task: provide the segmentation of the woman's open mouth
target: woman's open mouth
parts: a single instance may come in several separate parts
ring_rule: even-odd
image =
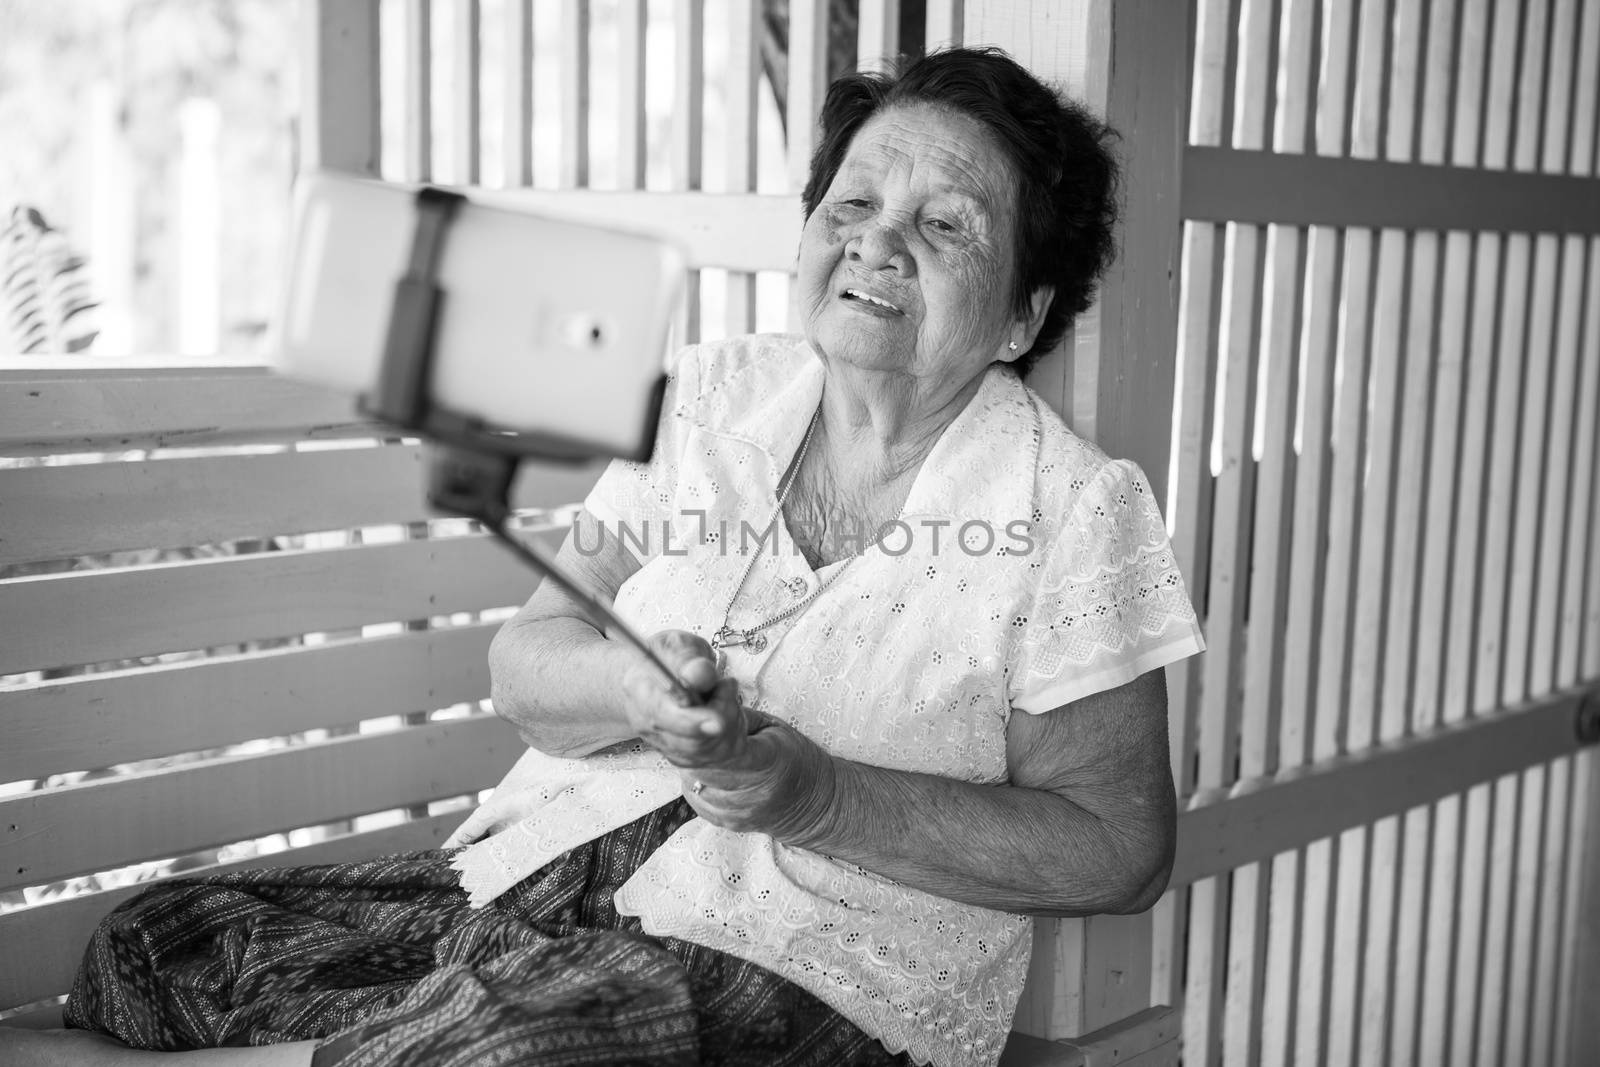
[[[841,294],[841,299],[854,303],[864,311],[887,316],[901,316],[905,313],[897,306],[889,301],[858,288],[848,287]]]

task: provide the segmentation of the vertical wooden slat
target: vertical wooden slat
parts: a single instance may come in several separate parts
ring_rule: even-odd
[[[563,0],[560,15],[560,153],[559,186],[566,189],[586,187],[589,183],[590,30],[591,16],[589,0]]]
[[[1542,156],[1538,169],[1546,173],[1565,173],[1567,168],[1571,123],[1576,95],[1572,81],[1577,57],[1577,0],[1552,0],[1549,30],[1550,49],[1547,64],[1547,79],[1544,96],[1545,106],[1542,117],[1544,126],[1541,136]]]
[[[1484,538],[1484,560],[1481,576],[1478,650],[1473,706],[1477,713],[1491,712],[1499,703],[1503,673],[1508,572],[1515,562],[1510,558],[1516,489],[1514,480],[1517,467],[1526,312],[1529,280],[1530,239],[1521,233],[1507,236],[1500,327],[1497,333],[1497,368],[1493,424],[1497,447],[1489,451],[1490,472]]]
[[[1585,240],[1571,235],[1560,239],[1560,266],[1541,307],[1556,322],[1553,332],[1547,325],[1541,332],[1547,345],[1553,346],[1546,434],[1543,444],[1543,470],[1534,472],[1544,480],[1537,561],[1527,691],[1529,696],[1541,696],[1555,687],[1564,591],[1577,584],[1571,580],[1564,551],[1572,517],[1568,510],[1575,493],[1571,478],[1575,442],[1583,432],[1576,422],[1576,403],[1580,395],[1578,358],[1580,322],[1584,309],[1582,302],[1585,279]],[[1559,299],[1554,291],[1559,284]]]
[[[1563,908],[1567,932],[1563,942],[1556,1040],[1565,1053],[1559,1061],[1574,1067],[1600,1062],[1600,1027],[1595,1026],[1593,1007],[1600,995],[1600,916],[1592,904],[1600,887],[1600,803],[1600,751],[1592,747],[1573,757],[1573,786],[1568,847],[1571,851]],[[1592,633],[1586,674],[1600,674],[1600,645]]]
[[[787,111],[788,171],[791,191],[803,189],[808,173],[812,151],[816,142],[816,121],[826,87],[828,24],[828,0],[791,0],[789,7],[790,24]]]
[[[1530,1065],[1557,1063],[1557,1050],[1560,1046],[1555,1029],[1558,1003],[1563,991],[1559,985],[1562,948],[1565,943],[1563,905],[1570,855],[1568,824],[1572,795],[1571,758],[1554,760],[1548,767],[1549,785],[1547,812],[1548,822],[1544,829],[1545,848],[1539,875],[1539,924],[1537,970],[1528,992],[1531,1007],[1529,1040],[1525,1060]]]
[[[504,185],[513,188],[532,186],[533,181],[533,154],[532,150],[534,22],[531,0],[505,0],[505,46],[503,126]]]
[[[432,6],[430,0],[406,0],[405,7],[405,144],[403,158],[403,180],[411,182],[425,182],[433,179],[432,66]]]
[[[480,183],[481,105],[481,19],[480,0],[455,0],[454,53],[454,100],[452,128],[453,179],[457,183],[473,185]]]
[[[648,63],[645,45],[648,17],[648,6],[645,0],[623,0],[618,9],[618,186],[623,189],[642,189],[646,186],[647,144],[646,95]],[[729,133],[729,152],[748,146],[741,143],[739,127],[731,126]],[[745,5],[733,5],[735,14],[746,10]],[[730,65],[730,76],[737,77],[737,70]]]
[[[729,7],[729,45],[726,87],[728,103],[727,168],[727,186],[730,191],[754,191],[757,180],[757,102],[760,89],[759,27],[753,5],[735,4]],[[727,278],[726,321],[728,334],[736,336],[756,329],[756,276],[752,273],[731,272]]]
[[[674,11],[675,48],[674,85],[674,109],[671,142],[671,172],[674,189],[699,190],[702,184],[704,71],[704,0],[676,0]],[[700,340],[701,291],[699,271],[690,271],[685,280],[684,295],[685,309],[682,340],[690,343]]]
[[[1211,475],[1210,440],[1214,414],[1216,371],[1216,324],[1220,319],[1221,246],[1217,240],[1218,224],[1184,223],[1177,365],[1178,394],[1169,514],[1175,554],[1199,610],[1204,614],[1209,571],[1213,479]],[[1168,667],[1169,747],[1175,785],[1181,799],[1193,794],[1195,784],[1200,686],[1203,675],[1200,661],[1190,658]],[[1157,908],[1156,923],[1159,930],[1152,997],[1161,1003],[1183,1004],[1191,891],[1182,887],[1165,895]]]
[[[1600,569],[1594,559],[1595,526],[1591,525],[1591,505],[1600,499],[1596,486],[1596,462],[1597,424],[1600,420],[1600,239],[1590,238],[1582,242],[1586,255],[1584,298],[1579,303],[1582,321],[1578,339],[1581,382],[1576,388],[1578,400],[1572,456],[1572,493],[1566,549],[1565,579],[1561,589],[1560,640],[1555,683],[1562,686],[1576,685],[1582,675],[1583,639],[1585,631],[1585,575],[1588,569]]]
[[[1447,1055],[1438,1062],[1472,1064],[1475,1052],[1474,1036],[1479,1014],[1479,980],[1481,975],[1489,838],[1488,828],[1493,816],[1494,785],[1485,783],[1471,789],[1465,798],[1460,869],[1464,875],[1459,904],[1450,1033]]]
[[[1596,139],[1597,98],[1600,94],[1600,5],[1586,3],[1582,5],[1582,18],[1577,33],[1577,58],[1574,99],[1571,118],[1568,159],[1564,171],[1583,177],[1596,173],[1595,151]]]
[[[963,40],[964,6],[963,0],[926,0],[925,52],[932,52],[940,48],[961,45]]]
[[[1313,758],[1320,762],[1344,751],[1355,584],[1355,549],[1361,518],[1362,444],[1365,434],[1373,255],[1371,231],[1345,230],[1343,301],[1338,338],[1340,378],[1336,412],[1332,486],[1313,737]],[[1341,934],[1349,936],[1352,922],[1359,933],[1359,888],[1365,861],[1364,833],[1332,839],[1307,853],[1305,951],[1297,1015],[1302,1036],[1314,1049],[1329,1048],[1337,1041],[1348,1050],[1355,983],[1343,973],[1349,966],[1348,954],[1334,951]],[[1336,885],[1342,888],[1337,897],[1328,896]],[[1310,924],[1323,926],[1313,934]],[[1320,903],[1313,907],[1313,891]]]
[[[1540,909],[1543,901],[1539,886],[1543,871],[1543,856],[1548,780],[1545,766],[1533,766],[1520,775],[1520,823],[1516,836],[1515,872],[1512,888],[1507,978],[1505,983],[1506,999],[1498,1010],[1504,1013],[1504,1031],[1498,1062],[1510,1067],[1529,1064],[1526,1057],[1530,1036],[1531,1001],[1537,965],[1535,940],[1541,918]]]
[[[300,111],[299,162],[304,169],[317,167],[368,175],[378,174],[380,154],[379,49],[379,0],[301,0],[300,23],[302,28],[301,99],[306,103]]]
[[[1546,78],[1546,54],[1549,0],[1524,0],[1521,7],[1519,74],[1517,81],[1513,169],[1520,171],[1534,171],[1538,169],[1542,150],[1541,141],[1545,126],[1544,121]]]
[[[862,71],[886,71],[900,52],[899,37],[900,0],[860,0],[858,23],[858,69]]]
[[[1223,621],[1231,635],[1248,636],[1241,649],[1224,646],[1220,655],[1237,659],[1229,681],[1214,689],[1213,675],[1206,678],[1207,692],[1229,693],[1243,679],[1243,697],[1237,716],[1239,748],[1239,778],[1258,778],[1272,772],[1277,756],[1277,688],[1287,546],[1285,542],[1293,412],[1298,372],[1295,344],[1301,267],[1298,229],[1273,226],[1255,240],[1267,246],[1253,251],[1264,294],[1252,312],[1251,360],[1245,371],[1253,381],[1242,397],[1248,407],[1228,410],[1224,418],[1238,417],[1242,454],[1232,456],[1225,427],[1223,472],[1217,500],[1226,522],[1234,505],[1230,460],[1255,477],[1240,480],[1239,518],[1232,535],[1242,539],[1255,512],[1250,542],[1241,544],[1234,556],[1238,566],[1213,567],[1213,581],[1225,575],[1230,583],[1213,590],[1231,598],[1239,611]],[[1231,885],[1223,1048],[1227,1062],[1259,1063],[1268,911],[1268,864],[1256,862],[1234,872]],[[1259,150],[1269,147],[1276,66],[1277,4],[1263,0],[1248,0],[1241,9],[1233,136],[1235,147]],[[1267,424],[1255,430],[1257,383],[1266,378],[1265,404],[1258,409]],[[1244,383],[1233,376],[1231,352],[1226,400],[1231,401]],[[1203,703],[1203,733],[1217,722]],[[1254,441],[1263,437],[1261,460],[1255,462]]]
[[[1387,118],[1389,34],[1391,0],[1361,0],[1355,57],[1349,149],[1352,158],[1379,159],[1383,147]]]
[[[1501,1064],[1506,1002],[1511,992],[1506,985],[1508,965],[1510,925],[1514,891],[1513,878],[1518,853],[1520,788],[1518,775],[1507,775],[1493,783],[1493,829],[1489,835],[1486,867],[1489,876],[1476,1019],[1476,1062],[1484,1066]]]

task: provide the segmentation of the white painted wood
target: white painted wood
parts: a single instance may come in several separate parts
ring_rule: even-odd
[[[1569,176],[1502,172],[1361,159],[1333,160],[1295,155],[1190,146],[1183,155],[1182,214],[1187,218],[1262,224],[1355,226],[1596,234],[1600,230],[1600,213],[1589,183]]]
[[[1482,160],[1481,134],[1484,115],[1483,101],[1488,69],[1488,40],[1491,0],[1449,0],[1460,5],[1459,35],[1456,58],[1450,161],[1460,167],[1476,167]]]
[[[681,245],[690,267],[720,267],[737,271],[773,271],[792,272],[800,230],[799,196],[730,193],[724,194],[700,193],[516,190],[482,193],[482,201],[549,213],[564,218],[607,224],[637,232],[658,234]]]
[[[378,174],[380,132],[378,124],[378,0],[299,0],[300,98],[304,103],[299,112],[299,164],[304,167],[316,167],[372,175]]]
[[[452,104],[452,174],[454,183],[476,185],[481,179],[481,17],[480,0],[454,0],[453,57],[454,90]]]
[[[384,525],[427,519],[428,454],[419,446],[396,446],[140,462],[121,462],[0,470],[0,564],[52,560],[118,550],[215,544],[240,539]],[[583,500],[602,469],[597,466],[562,467],[530,465],[516,484],[511,503],[518,508],[557,507]]]
[[[1502,240],[1498,234],[1480,234],[1475,237],[1473,295],[1470,307],[1468,384],[1462,427],[1457,504],[1452,521],[1454,566],[1451,590],[1452,623],[1448,630],[1448,651],[1444,673],[1443,720],[1450,723],[1472,713],[1478,637],[1479,568],[1488,510],[1490,435],[1495,425],[1490,419],[1494,410],[1497,357],[1494,326],[1500,297]]]
[[[220,647],[246,640],[346,629],[371,623],[409,620],[523,604],[537,583],[535,577],[506,550],[482,536],[212,559],[189,564],[56,575],[0,581],[0,618],[31,620],[28,627],[10,630],[0,649],[0,673],[15,673],[78,663],[100,663],[173,651]],[[566,532],[553,530],[537,535],[558,542]],[[138,628],[126,626],[129,617],[143,620]]]
[[[1326,1040],[1328,986],[1326,960],[1335,947],[1330,942],[1333,875],[1337,868],[1336,839],[1315,840],[1305,848],[1305,873],[1302,883],[1300,974],[1296,987],[1294,1050],[1296,1063],[1317,1063]]]
[[[56,371],[0,370],[0,454],[18,456],[254,443],[278,443],[305,438],[376,436],[373,424],[357,415],[350,397],[327,390],[278,378],[262,367],[156,370],[123,367],[70,373]]]
[[[1517,25],[1522,0],[1495,0],[1487,40],[1488,74],[1484,99],[1482,165],[1491,169],[1501,170],[1510,168],[1513,118],[1516,101],[1515,71],[1517,56]]]
[[[1521,777],[1519,806],[1520,822],[1516,836],[1517,848],[1512,888],[1513,892],[1510,914],[1509,951],[1504,1008],[1504,1036],[1500,1061],[1509,1067],[1531,1064],[1527,1054],[1531,1038],[1532,997],[1539,964],[1537,938],[1543,900],[1539,887],[1544,876],[1543,855],[1543,838],[1546,827],[1548,778],[1545,766],[1530,767]]]
[[[1386,101],[1383,158],[1395,161],[1411,161],[1418,156],[1418,139],[1422,134],[1421,96],[1425,79],[1425,57],[1422,53],[1422,37],[1427,5],[1424,0],[1391,3],[1390,18],[1388,79],[1385,88]]]
[[[1543,485],[1531,623],[1528,692],[1538,694],[1557,686],[1560,627],[1565,601],[1580,585],[1575,579],[1582,571],[1567,571],[1566,546],[1577,498],[1587,504],[1587,494],[1577,490],[1572,476],[1575,447],[1582,435],[1576,423],[1578,402],[1580,395],[1578,354],[1585,282],[1585,241],[1572,236],[1560,240],[1559,263],[1549,297],[1554,328],[1543,331],[1552,349],[1548,358],[1552,361],[1546,435],[1541,443],[1543,455]]]
[[[1596,456],[1597,424],[1600,420],[1600,316],[1593,309],[1600,306],[1600,240],[1585,241],[1586,275],[1583,322],[1579,340],[1581,373],[1572,457],[1572,490],[1565,571],[1561,602],[1560,643],[1556,675],[1558,685],[1574,685],[1581,674],[1585,631],[1585,573],[1600,570],[1590,552],[1595,528],[1591,523],[1591,506],[1600,496],[1596,483]]]
[[[1350,646],[1355,594],[1355,554],[1362,502],[1359,488],[1364,473],[1359,444],[1365,436],[1368,354],[1367,337],[1370,299],[1368,281],[1372,267],[1372,233],[1358,230],[1345,232],[1344,266],[1338,343],[1342,370],[1334,424],[1334,457],[1324,597],[1313,747],[1314,758],[1323,760],[1344,751]]]
[[[1430,0],[1426,28],[1426,43],[1424,47],[1421,107],[1417,132],[1417,161],[1428,165],[1440,165],[1448,161],[1453,133],[1450,106],[1457,61],[1460,54],[1457,17],[1468,6],[1461,0]]]
[[[560,146],[559,187],[565,189],[583,188],[589,185],[590,150],[589,145],[590,90],[590,33],[591,19],[590,0],[562,0],[560,15],[559,81],[560,87]]]
[[[1487,782],[1473,788],[1467,795],[1464,806],[1461,864],[1462,879],[1456,889],[1459,904],[1449,1047],[1444,1063],[1472,1063],[1475,1052],[1474,1035],[1480,1012],[1479,979],[1482,972],[1483,942],[1487,895],[1489,834],[1493,812],[1494,786]]]
[[[114,907],[155,883],[146,883],[135,887],[96,893],[0,915],[0,938],[11,956],[31,960],[33,966],[0,968],[0,1006],[28,1003],[69,990],[80,959],[76,952],[63,952],[61,947],[86,945],[95,926]],[[286,850],[246,860],[183,870],[182,877],[196,877],[273,866],[292,866],[351,861],[394,853],[440,846],[465,816],[466,810],[413,821],[375,831],[344,834],[316,844]]]
[[[1281,774],[1267,783],[1250,783],[1221,800],[1189,807],[1180,814],[1180,834],[1172,881],[1179,886],[1267,859],[1294,847],[1363,826],[1458,793],[1492,777],[1511,775],[1575,751],[1577,744],[1571,724],[1583,690],[1569,690],[1517,708],[1480,716],[1379,746],[1367,752],[1344,755]]]
[[[925,52],[931,52],[943,47],[960,46],[963,42],[964,10],[964,0],[926,0]]]
[[[618,185],[619,189],[642,189],[646,186],[647,148],[647,113],[646,98],[649,62],[645,45],[648,20],[648,5],[642,0],[626,0],[617,7],[618,47],[616,76],[618,89],[617,151]],[[737,127],[730,127],[730,151],[739,143]],[[746,5],[732,5],[733,17],[746,10]]]
[[[1542,120],[1540,170],[1549,173],[1566,173],[1568,166],[1571,123],[1576,95],[1572,81],[1576,59],[1577,25],[1577,0],[1551,0],[1549,50],[1547,65],[1548,76]]]
[[[688,191],[700,190],[703,178],[704,78],[704,0],[676,0],[674,11],[674,110],[669,143],[671,180],[674,189]],[[699,272],[691,270],[685,280],[683,298],[686,311],[680,336],[690,343],[700,340],[701,297]]]
[[[101,768],[178,753],[205,750],[266,736],[281,736],[317,728],[349,725],[380,716],[438,709],[488,698],[487,649],[498,624],[483,624],[192,661],[42,681],[0,692],[0,731],[9,741],[0,751],[0,781],[18,781],[60,772]]]
[[[1348,703],[1347,749],[1353,752],[1367,748],[1379,736],[1379,719],[1384,710],[1381,683],[1385,666],[1382,656],[1386,635],[1386,610],[1392,584],[1415,576],[1390,573],[1394,512],[1394,494],[1404,375],[1409,355],[1401,333],[1406,310],[1408,250],[1407,234],[1387,229],[1380,234],[1374,286],[1370,362],[1370,390],[1363,460],[1365,466],[1354,568],[1355,594],[1347,699]]]
[[[1550,0],[1526,0],[1520,5],[1521,27],[1520,39],[1521,49],[1516,96],[1513,167],[1521,171],[1537,170],[1541,154],[1541,136],[1544,131],[1543,112],[1548,108],[1545,93],[1547,78],[1546,39]]]
[[[1512,566],[1512,531],[1516,498],[1516,462],[1524,357],[1524,333],[1529,280],[1530,240],[1526,235],[1514,234],[1507,236],[1496,358],[1495,399],[1492,424],[1496,447],[1490,448],[1480,593],[1479,631],[1472,706],[1479,714],[1495,707],[1500,699],[1504,664],[1507,586]]]
[[[1426,946],[1423,983],[1414,1045],[1396,1043],[1396,1062],[1444,1063],[1450,1037],[1456,975],[1455,956],[1457,909],[1461,895],[1460,866],[1463,797],[1451,796],[1441,799],[1434,808],[1432,854],[1429,874]]]
[[[1592,904],[1600,890],[1600,820],[1595,813],[1600,810],[1600,749],[1590,748],[1575,758],[1569,845],[1571,854],[1564,909],[1567,920],[1561,976],[1558,988],[1562,991],[1556,1030],[1558,1048],[1565,1044],[1565,1063],[1577,1066],[1600,1061],[1600,1033],[1594,1025],[1593,1006],[1600,995],[1600,916]]]
[[[534,19],[532,0],[502,0],[504,7],[504,38],[502,124],[503,185],[513,188],[529,186],[533,183],[533,137],[534,95],[533,91]]]
[[[1387,64],[1389,53],[1387,38],[1390,26],[1390,0],[1360,0],[1357,26],[1348,154],[1353,158],[1369,160],[1381,158],[1384,124],[1387,118]],[[1351,0],[1351,6],[1357,6],[1356,0]]]
[[[1595,148],[1597,143],[1596,132],[1597,99],[1600,95],[1600,9],[1592,4],[1583,4],[1577,36],[1578,55],[1574,85],[1575,89],[1566,173],[1583,176],[1596,174]]]
[[[788,171],[791,191],[797,193],[804,187],[808,175],[811,156],[817,140],[816,124],[826,88],[827,72],[828,0],[790,0],[786,139],[788,158]]]
[[[900,53],[899,34],[900,0],[860,0],[858,20],[858,69],[862,71],[886,71],[891,69],[894,60]]]
[[[110,779],[0,799],[0,888],[44,884],[68,877],[353,816],[472,792],[493,786],[526,748],[508,723],[488,715],[444,721],[380,734],[359,735],[252,756],[216,759],[155,773]],[[74,826],[73,834],[49,832],[59,826]]]
[[[759,43],[759,26],[754,5],[730,4],[728,16],[728,75],[726,81],[727,106],[726,183],[730,191],[754,191],[757,181],[757,129],[758,95],[761,91]],[[730,272],[726,286],[726,330],[731,335],[753,332],[756,325],[756,276],[747,272]]]
[[[432,0],[405,0],[404,15],[405,26],[404,73],[401,83],[405,86],[403,159],[401,179],[410,182],[427,182],[433,178]]]
[[[1546,440],[1551,427],[1551,392],[1556,295],[1560,286],[1560,241],[1551,234],[1535,238],[1527,320],[1526,350],[1522,357],[1523,388],[1512,544],[1510,556],[1501,700],[1508,703],[1520,700],[1529,693],[1535,597],[1543,526],[1552,521],[1542,507],[1541,495],[1546,479]],[[1558,530],[1564,529],[1564,514],[1554,520]]]
[[[1508,775],[1494,783],[1493,819],[1486,859],[1489,882],[1486,906],[1475,1035],[1477,1063],[1498,1064],[1502,1061],[1505,1017],[1504,1005],[1512,993],[1507,982],[1510,925],[1514,903],[1512,879],[1517,857],[1519,795],[1518,776]]]

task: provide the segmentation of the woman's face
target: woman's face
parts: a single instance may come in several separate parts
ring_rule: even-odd
[[[806,335],[825,360],[947,381],[950,388],[960,388],[994,361],[1016,359],[1010,340],[1025,352],[1032,335],[1013,312],[1016,183],[995,139],[975,119],[927,105],[913,105],[880,111],[858,131],[835,178],[803,229],[798,264],[801,309]]]

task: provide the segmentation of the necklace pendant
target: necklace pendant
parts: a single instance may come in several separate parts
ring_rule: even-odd
[[[758,654],[765,650],[768,642],[766,636],[760,633],[752,633],[724,626],[715,633],[710,643],[719,653],[728,648],[743,647],[753,653]]]

